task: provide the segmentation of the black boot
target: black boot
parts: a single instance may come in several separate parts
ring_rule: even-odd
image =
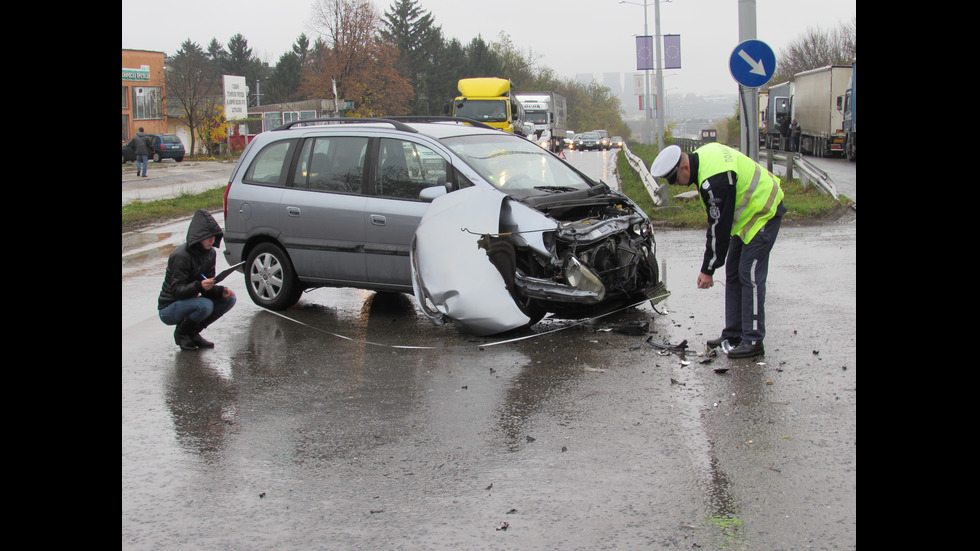
[[[745,341],[729,351],[728,352],[728,357],[733,359],[754,357],[764,355],[764,347],[761,341],[751,342]]]
[[[174,334],[175,343],[183,350],[196,350],[199,348],[190,335],[196,334],[193,331],[197,324],[188,318],[186,318],[179,323],[178,323],[175,329]]]
[[[200,322],[196,323],[190,335],[194,343],[200,348],[214,348],[214,343],[203,338],[199,333],[202,331],[217,319],[216,317],[212,315]]]
[[[200,331],[204,328],[198,325],[195,326],[196,332],[191,333],[190,337],[194,344],[199,348],[214,348],[214,343],[205,339],[200,335]]]

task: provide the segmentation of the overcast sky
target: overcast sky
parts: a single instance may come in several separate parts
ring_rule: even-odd
[[[502,29],[522,53],[533,52],[540,67],[549,67],[561,78],[572,78],[581,73],[594,73],[602,83],[602,72],[636,73],[635,35],[644,35],[644,10],[647,16],[648,34],[655,34],[655,0],[649,0],[646,10],[642,0],[621,3],[617,0],[419,0],[417,5],[431,14],[447,39],[455,37],[465,44],[480,34],[486,42],[496,41]],[[213,37],[226,47],[230,37],[241,32],[256,56],[274,66],[281,55],[290,49],[302,32],[313,41],[320,34],[309,25],[313,0],[168,0],[162,4],[143,0],[122,0],[122,49],[162,51],[172,56],[188,38],[205,49]],[[729,58],[739,41],[739,0],[660,0],[660,33],[681,36],[681,69],[665,70],[664,93],[729,94],[738,93],[729,69]],[[811,28],[829,32],[856,18],[856,0],[755,0],[757,39],[767,43],[776,55]],[[389,11],[395,0],[372,0],[379,13]],[[626,87],[632,87],[632,79],[626,79]]]

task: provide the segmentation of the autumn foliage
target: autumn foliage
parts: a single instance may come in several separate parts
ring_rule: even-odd
[[[395,69],[399,54],[396,47],[382,41],[378,35],[379,15],[367,0],[318,0],[314,5],[314,18],[329,40],[313,51],[310,65],[303,75],[301,91],[309,97],[334,98],[333,88],[335,84],[338,97],[354,102],[354,116],[407,115],[413,96],[412,85]]]

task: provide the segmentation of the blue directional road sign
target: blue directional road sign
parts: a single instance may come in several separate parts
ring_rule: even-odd
[[[774,75],[776,63],[775,56],[771,48],[764,42],[752,39],[744,41],[736,46],[730,57],[730,71],[734,79],[740,84],[746,87],[757,88],[766,84]]]

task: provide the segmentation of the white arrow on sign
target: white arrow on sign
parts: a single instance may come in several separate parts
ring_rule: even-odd
[[[766,73],[761,59],[757,62],[746,52],[743,50],[739,50],[739,56],[747,62],[752,68],[749,73],[757,74],[765,76]]]

